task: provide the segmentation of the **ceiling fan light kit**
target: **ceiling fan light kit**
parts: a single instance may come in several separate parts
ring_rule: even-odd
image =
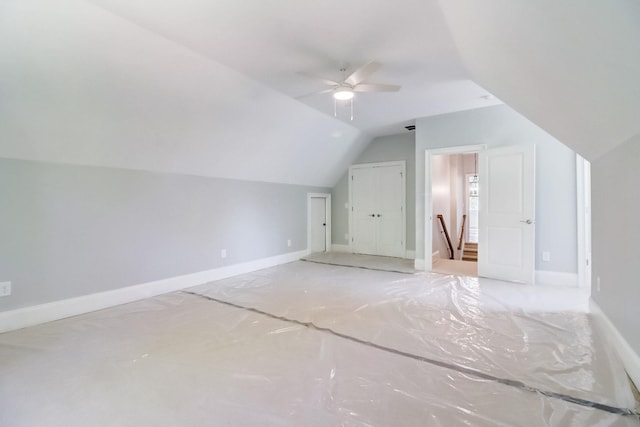
[[[338,86],[334,91],[333,96],[336,100],[343,101],[350,100],[354,97],[354,93],[353,88],[346,86]]]
[[[356,92],[399,92],[400,86],[384,84],[364,83],[364,80],[380,68],[381,64],[375,61],[372,61],[357,69],[341,82],[337,82],[326,79],[319,79],[324,83],[332,87],[328,89],[313,93],[306,96],[331,92],[334,99],[334,116],[337,116],[337,103],[340,101],[349,101],[351,109],[351,120],[353,120],[353,99]],[[339,69],[344,74],[347,67]],[[314,77],[302,72],[301,74],[314,78]]]

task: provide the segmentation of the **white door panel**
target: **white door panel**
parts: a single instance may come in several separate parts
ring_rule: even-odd
[[[401,166],[387,166],[377,168],[377,180],[376,184],[377,190],[377,207],[376,218],[378,225],[377,251],[379,255],[400,257],[402,256],[403,230],[403,206],[402,193],[401,191],[403,179]]]
[[[353,241],[353,250],[355,253],[368,254],[376,254],[376,243],[375,190],[375,179],[374,170],[367,168],[358,168],[352,170],[352,205],[353,209],[352,213],[353,217],[351,234]]]
[[[534,283],[535,243],[535,147],[529,145],[504,147],[480,152],[480,192],[478,264],[478,272],[479,276],[526,283]]]
[[[311,197],[311,242],[310,246],[311,252],[325,252],[327,248],[326,247],[326,198],[322,197]]]
[[[488,169],[487,180],[488,186],[491,191],[487,194],[488,198],[488,212],[495,215],[502,214],[510,215],[523,213],[523,191],[522,182],[524,170],[523,159],[523,153],[515,153],[511,155],[489,155],[488,160]]]

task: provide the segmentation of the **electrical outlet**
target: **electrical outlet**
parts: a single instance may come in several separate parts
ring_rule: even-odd
[[[551,258],[551,256],[550,252],[547,251],[543,251],[542,254],[542,261],[547,262],[549,262]]]
[[[345,236],[345,241],[348,241],[349,239],[349,234],[347,233],[345,233],[344,238]]]
[[[345,202],[344,206],[346,210],[347,209],[349,208],[348,203],[349,202]]]
[[[597,276],[596,283],[596,291],[599,292],[601,291],[601,280],[600,276]]]
[[[9,296],[11,295],[11,282],[0,282],[0,297]]]
[[[221,258],[224,259],[227,257],[227,251],[226,249],[222,249],[221,252]]]
[[[291,247],[292,242],[290,241],[292,240],[287,240],[287,246],[290,247]]]

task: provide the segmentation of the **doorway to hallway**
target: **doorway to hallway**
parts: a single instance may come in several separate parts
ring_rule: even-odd
[[[472,151],[468,152],[434,154],[431,158],[431,189],[433,209],[432,217],[436,219],[432,223],[433,232],[432,243],[432,271],[445,274],[454,274],[477,277],[478,238],[479,194],[478,151]]]
[[[478,276],[523,283],[533,283],[535,270],[535,145],[510,145],[487,150],[484,146],[472,146],[430,150],[425,151],[425,176],[426,180],[425,209],[428,221],[425,227],[425,255],[425,268],[433,271],[440,266],[462,261],[465,245],[476,253]],[[463,225],[467,215],[475,215],[473,210],[477,210],[477,250],[473,246],[470,232],[465,232]],[[476,159],[471,184],[465,171],[464,154],[473,154],[472,158]],[[459,237],[457,248],[452,243],[451,234]],[[476,200],[476,209],[470,209]]]

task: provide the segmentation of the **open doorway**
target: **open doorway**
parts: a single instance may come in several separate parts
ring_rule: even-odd
[[[445,274],[456,274],[477,277],[478,272],[479,203],[480,179],[478,168],[478,150],[461,152],[437,154],[431,155],[431,190],[433,207],[432,224],[432,271]]]

